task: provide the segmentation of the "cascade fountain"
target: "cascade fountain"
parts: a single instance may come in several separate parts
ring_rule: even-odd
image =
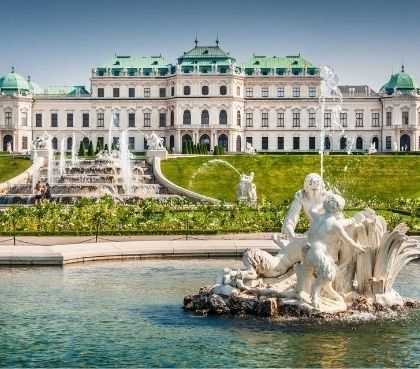
[[[72,138],[71,156],[71,162],[72,166],[75,166],[77,163],[76,144],[76,140],[75,133],[73,133]]]
[[[62,138],[61,142],[60,143],[60,152],[59,171],[59,175],[62,176],[64,175],[65,171],[66,160],[65,157],[66,153],[65,152],[65,138]]]
[[[132,177],[133,175],[131,167],[131,163],[130,152],[128,147],[128,143],[127,130],[124,130],[121,135],[120,154],[120,158],[121,176],[123,181],[125,193],[129,196],[132,192]]]

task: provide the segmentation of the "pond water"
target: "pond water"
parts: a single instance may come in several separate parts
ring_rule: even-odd
[[[414,313],[409,320],[394,322],[372,322],[361,326],[329,327],[282,326],[256,320],[233,320],[215,317],[204,318],[194,316],[182,310],[182,301],[185,294],[197,291],[200,286],[212,283],[223,266],[239,266],[238,260],[179,260],[104,262],[81,264],[59,268],[0,268],[0,367],[278,367],[329,367],[333,366],[356,367],[412,367],[420,365],[420,313]],[[400,275],[396,288],[405,295],[420,298],[420,264],[412,263]]]

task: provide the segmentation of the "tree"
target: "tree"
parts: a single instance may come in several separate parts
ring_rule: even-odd
[[[81,157],[85,156],[85,149],[83,141],[81,141],[79,147],[79,149],[78,156]]]
[[[109,151],[108,144],[105,144],[104,149],[105,152],[108,152]]]
[[[88,146],[88,150],[87,155],[90,157],[94,156],[93,144],[92,141],[90,141]]]
[[[182,154],[186,154],[188,153],[187,144],[186,142],[183,142],[182,147]]]

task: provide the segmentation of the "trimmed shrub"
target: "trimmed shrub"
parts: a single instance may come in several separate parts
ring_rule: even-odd
[[[84,144],[81,140],[79,147],[78,156],[81,157],[85,156],[85,149]]]

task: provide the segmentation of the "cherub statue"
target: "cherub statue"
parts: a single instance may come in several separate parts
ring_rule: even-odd
[[[238,201],[242,201],[248,203],[246,204],[255,205],[257,202],[257,198],[256,187],[254,183],[253,184],[254,176],[254,172],[251,172],[249,176],[244,174],[240,174],[240,181],[238,185],[237,190],[236,196]]]
[[[303,301],[304,297],[303,294],[305,284],[311,283],[311,302],[315,308],[319,308],[320,304],[320,293],[323,288],[328,295],[339,303],[344,303],[343,297],[335,291],[332,284],[336,275],[336,266],[335,261],[329,249],[340,241],[344,242],[351,246],[358,252],[364,252],[364,248],[352,239],[350,235],[345,231],[350,221],[343,217],[342,213],[345,203],[344,199],[340,196],[330,193],[323,203],[324,213],[314,213],[312,219],[312,224],[307,234],[307,243],[303,250],[303,257],[302,266],[297,273],[297,278],[296,293]]]
[[[245,148],[245,152],[248,154],[256,154],[256,150],[255,149],[250,142],[246,142]]]

